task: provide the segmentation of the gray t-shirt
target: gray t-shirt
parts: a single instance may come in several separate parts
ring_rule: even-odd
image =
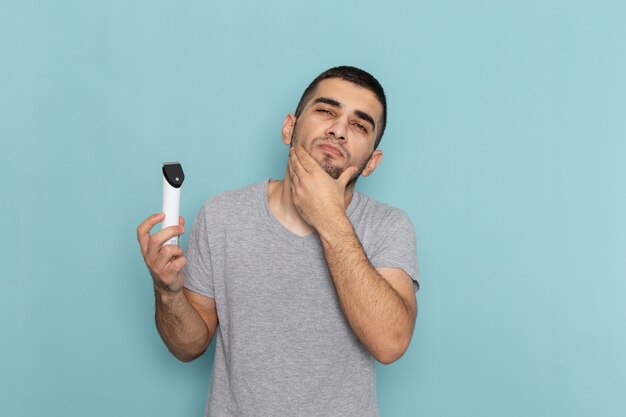
[[[186,254],[185,287],[215,300],[219,322],[212,379],[205,415],[215,417],[237,416],[342,417],[379,417],[376,393],[375,360],[356,338],[341,309],[317,232],[301,237],[290,232],[276,220],[269,210],[267,195],[269,179],[244,188],[223,193],[209,200],[202,208],[193,226]],[[373,267],[401,267],[414,281],[414,290],[418,290],[415,235],[412,223],[402,211],[356,192],[346,211]]]

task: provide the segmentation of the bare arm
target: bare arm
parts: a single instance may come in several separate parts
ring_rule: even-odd
[[[184,232],[184,221],[181,216],[180,225],[166,228],[152,235],[148,234],[152,227],[163,220],[164,215],[160,213],[149,217],[137,228],[137,235],[142,254],[153,279],[156,303],[156,326],[164,342],[173,355],[182,361],[187,362],[192,360],[203,354],[210,342],[217,326],[217,317],[214,300],[189,291],[183,288],[184,280],[182,269],[187,262],[180,247],[176,245],[162,245],[165,241]]]
[[[396,360],[406,351],[413,332],[417,308],[411,279],[403,270],[394,268],[375,269],[371,264],[345,212],[346,186],[356,171],[356,167],[348,167],[337,180],[329,176],[305,150],[299,146],[291,150],[288,166],[294,203],[303,219],[317,230],[320,236],[327,264],[333,280],[343,312],[358,339],[379,362],[387,364]]]
[[[162,293],[155,289],[156,307],[155,319],[157,328],[162,339],[172,354],[181,361],[186,362],[194,360],[205,352],[215,332],[217,325],[217,317],[214,300],[192,292],[186,289],[175,294]]]
[[[342,309],[351,327],[360,341],[379,362],[386,364],[393,362],[404,354],[412,337],[417,309],[413,286],[410,278],[402,269],[388,268],[375,269],[370,263],[346,215],[332,220],[332,228],[319,231],[326,261],[334,283]]]

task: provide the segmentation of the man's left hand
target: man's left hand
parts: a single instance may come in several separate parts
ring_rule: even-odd
[[[354,166],[348,166],[337,179],[332,178],[302,146],[298,145],[290,149],[288,164],[289,173],[292,185],[291,189],[295,206],[305,221],[319,232],[321,228],[332,227],[333,220],[345,213],[345,193],[347,185],[353,176],[359,169]]]

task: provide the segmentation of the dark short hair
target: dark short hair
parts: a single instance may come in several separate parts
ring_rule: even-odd
[[[322,73],[311,82],[302,95],[295,112],[295,116],[299,117],[307,103],[310,101],[318,84],[325,79],[334,78],[339,78],[364,88],[373,92],[383,107],[382,118],[380,129],[375,141],[374,149],[377,148],[381,140],[386,126],[387,112],[387,107],[385,93],[380,83],[372,75],[365,71],[355,67],[349,66],[338,66],[327,70]]]

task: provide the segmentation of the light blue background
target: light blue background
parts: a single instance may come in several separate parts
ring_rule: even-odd
[[[625,416],[626,375],[626,144],[626,5],[618,1],[320,1],[314,2],[118,1],[3,1],[0,5],[0,167],[2,174],[0,344],[0,416],[199,416],[203,410],[214,349],[192,364],[180,364],[167,352],[154,327],[151,281],[138,250],[134,229],[146,216],[161,209],[161,162],[181,160],[187,174],[181,212],[191,223],[204,200],[219,192],[283,174],[287,154],[279,135],[283,116],[294,109],[300,94],[313,77],[330,66],[350,63],[372,72],[387,89],[390,125],[383,141],[384,161],[372,177],[359,181],[360,191],[404,209],[415,222],[421,271],[420,311],[412,344],[403,358],[389,366],[378,366],[379,401],[383,416]]]

